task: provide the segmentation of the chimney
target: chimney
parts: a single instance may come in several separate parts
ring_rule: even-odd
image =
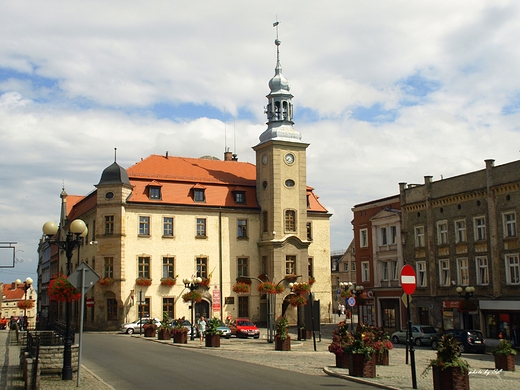
[[[232,161],[232,156],[233,156],[231,151],[227,150],[224,154],[224,161]]]
[[[167,150],[165,155],[166,159],[168,159],[169,152]]]
[[[11,289],[14,290],[16,289],[16,283],[14,282],[12,282]]]

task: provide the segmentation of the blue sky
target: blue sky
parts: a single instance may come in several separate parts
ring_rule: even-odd
[[[278,14],[281,61],[284,75],[290,80],[295,110],[294,121],[308,147],[308,181],[332,215],[331,222],[331,250],[346,249],[352,238],[352,206],[398,193],[398,182],[420,183],[427,174],[437,180],[484,168],[484,159],[494,158],[497,165],[518,159],[520,140],[520,49],[516,43],[520,32],[520,3],[511,0],[411,1],[398,0],[391,2],[346,0],[248,3],[236,0],[223,0],[216,3],[149,0],[145,3],[122,1],[0,1],[0,241],[17,241],[17,268],[0,270],[0,282],[36,276],[36,247],[44,221],[58,217],[62,184],[69,194],[86,194],[93,190],[103,169],[112,163],[114,147],[118,148],[118,162],[126,167],[153,153],[198,157],[210,154],[221,158],[227,146],[237,153],[240,161],[255,162],[252,148],[265,128],[264,106],[276,63],[275,29],[271,26]]]

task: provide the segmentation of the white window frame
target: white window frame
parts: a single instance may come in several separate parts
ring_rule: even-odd
[[[368,261],[364,261],[360,263],[362,268],[361,273],[361,278],[362,282],[369,282],[370,280],[370,270],[369,263]]]
[[[390,225],[390,244],[395,245],[397,242],[397,227],[396,225],[392,225],[391,227]]]
[[[457,275],[458,285],[463,286],[468,286],[469,284],[469,265],[468,258],[459,258],[455,261],[457,261]]]
[[[414,231],[415,245],[416,248],[421,248],[425,247],[425,232],[423,224],[422,226],[418,226],[414,227]]]
[[[383,246],[387,246],[388,244],[388,230],[386,226],[384,227],[382,227],[378,230],[380,230],[380,245]]]
[[[364,228],[366,229],[360,229],[360,246],[361,248],[365,248],[368,247],[368,229]]]
[[[437,239],[438,245],[447,245],[448,243],[448,223],[446,220],[442,220],[437,222]]]
[[[388,281],[389,279],[389,263],[388,261],[385,261],[381,262],[381,280],[384,281]]]
[[[506,282],[509,285],[520,285],[520,261],[519,256],[516,252],[516,254],[509,254],[505,255]]]
[[[479,216],[474,218],[474,240],[477,241],[485,241],[487,238],[486,225],[486,221],[484,216]]]
[[[506,212],[502,214],[503,220],[504,238],[510,238],[515,237],[517,236],[516,219],[516,214],[513,210],[512,212]]]
[[[455,234],[455,242],[458,243],[466,242],[467,241],[466,228],[466,221],[463,219],[459,220],[455,220],[454,222]]]
[[[391,279],[395,281],[395,280],[399,280],[399,275],[398,262],[397,260],[394,260],[390,261],[390,271]]]
[[[426,262],[424,261],[418,261],[416,262],[417,282],[417,287],[426,287],[427,285],[427,275]]]
[[[344,265],[344,272],[349,272],[349,262],[345,262]]]
[[[487,256],[476,256],[475,261],[476,265],[477,285],[489,285],[489,261]]]
[[[450,270],[449,259],[443,259],[439,260],[439,285],[443,287],[450,286],[451,282]]]

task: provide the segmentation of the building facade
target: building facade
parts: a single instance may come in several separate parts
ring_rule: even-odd
[[[0,302],[0,317],[9,319],[12,317],[23,319],[26,315],[29,327],[33,327],[36,321],[36,308],[37,294],[32,284],[27,286],[25,282],[18,284],[15,282],[8,284],[2,284],[2,299]],[[27,301],[25,300],[32,302],[32,307],[23,309],[19,307],[19,302]]]
[[[248,317],[257,322],[265,322],[267,318],[267,299],[255,289],[260,280],[267,279],[285,286],[285,292],[276,299],[275,315],[286,314],[292,322],[296,322],[296,309],[287,304],[290,292],[287,275],[299,281],[307,281],[313,276],[316,280],[312,289],[316,300],[320,300],[323,318],[330,303],[330,216],[306,181],[306,143],[302,142],[300,133],[294,129],[292,119],[293,109],[289,83],[282,73],[279,54],[280,41],[276,39],[277,57],[275,76],[270,80],[267,110],[267,128],[260,136],[260,141],[255,147],[257,165],[241,162],[227,150],[223,159],[174,157],[168,155],[152,155],[125,169],[115,162],[104,170],[94,192],[82,197],[72,197],[62,192],[61,232],[66,231],[73,219],[80,218],[87,224],[88,232],[73,261],[73,269],[83,261],[90,265],[104,280],[87,293],[94,301],[94,306],[86,308],[85,329],[116,329],[121,324],[147,315],[160,318],[165,311],[170,318],[191,317],[189,306],[181,298],[187,290],[182,280],[196,275],[204,280],[202,301],[195,305],[195,316]],[[63,273],[66,268],[64,255],[43,241],[40,246],[41,279],[47,281],[57,272]],[[245,276],[252,278],[251,295],[237,295],[231,290],[237,278]],[[47,313],[50,320],[61,317],[64,308],[42,296],[42,311]],[[142,286],[142,280],[151,281],[149,286]]]
[[[413,296],[412,315],[414,323],[428,324],[445,329],[465,327],[479,329],[489,338],[497,338],[500,332],[509,339],[520,324],[520,266],[519,262],[520,246],[516,218],[520,211],[520,160],[495,167],[493,160],[486,160],[485,169],[434,182],[431,176],[426,176],[423,185],[400,183],[400,200],[402,211],[405,261],[415,267],[417,279],[417,289]]]

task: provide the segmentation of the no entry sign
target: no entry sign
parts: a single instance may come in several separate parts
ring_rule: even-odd
[[[87,298],[86,301],[86,306],[89,307],[93,307],[95,302],[94,299],[95,298]]]
[[[416,277],[415,272],[412,266],[408,265],[404,265],[401,271],[401,284],[404,292],[409,295],[413,294],[416,288]]]

